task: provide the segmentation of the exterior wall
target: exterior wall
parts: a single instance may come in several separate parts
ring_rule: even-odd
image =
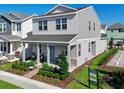
[[[16,35],[22,38],[26,38],[27,37],[27,33],[31,32],[32,30],[32,18],[23,22],[22,23],[21,27],[21,31],[12,31],[12,35]]]
[[[114,44],[117,44],[118,41],[124,42],[124,32],[120,32],[117,30],[113,30],[113,33],[111,30],[107,30],[107,37],[109,41],[111,39],[109,38],[114,38]]]
[[[5,32],[0,32],[0,35],[6,34],[7,36],[7,34],[10,35],[11,33],[11,22],[9,20],[2,16],[0,16],[0,23],[6,23],[7,25],[7,31]]]
[[[100,38],[93,38],[95,39],[91,38],[93,39],[83,39],[79,41],[78,40],[78,44],[81,44],[81,56],[77,56],[77,66],[79,66],[83,64],[87,61],[98,55],[103,52],[107,49],[107,41],[105,40],[100,40]],[[93,55],[91,51],[89,52],[88,50],[89,48],[89,44],[88,46],[89,42],[94,42],[95,40],[96,44],[96,55]],[[90,51],[92,49],[90,48]],[[91,48],[91,44],[90,45]]]
[[[94,9],[92,8],[94,7],[89,7],[84,10],[80,10],[76,16],[77,20],[77,28],[79,35],[79,39],[80,39],[83,38],[81,39],[86,38],[99,38],[100,36],[101,25],[98,17],[97,14],[96,14]],[[93,27],[93,25],[95,21],[96,29],[94,32]],[[89,32],[89,21],[91,21],[91,29]]]
[[[54,35],[59,34],[76,34],[77,33],[76,28],[76,20],[75,15],[66,15],[68,16],[63,16],[53,17],[47,18],[37,19],[33,19],[33,35],[49,35],[56,34]],[[56,30],[56,19],[58,19],[59,18],[67,18],[67,30]],[[46,31],[39,31],[38,26],[38,22],[41,20],[48,20],[48,30]]]
[[[110,31],[112,30],[107,30],[107,38],[112,38],[110,37],[117,38],[124,38],[124,32],[118,32],[118,30],[113,30],[113,32]]]

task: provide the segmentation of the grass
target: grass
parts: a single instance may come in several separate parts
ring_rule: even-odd
[[[1,81],[0,79],[0,89],[21,89],[21,88],[17,86],[4,81]]]
[[[1,64],[0,65],[0,70],[5,70],[10,69],[13,63],[12,61],[11,63]]]
[[[88,79],[88,67],[85,67],[83,68],[79,71],[76,73],[74,77],[76,78],[74,79],[79,81],[78,82],[76,81],[72,81],[68,86],[67,84],[66,88],[73,89],[88,89],[89,88]],[[107,51],[109,52],[105,52],[100,55],[94,59],[93,58],[92,63],[90,67],[92,69],[93,69],[97,68],[99,63],[100,63],[101,59],[103,59],[103,57],[106,57],[104,56],[109,55],[107,54],[113,51]],[[109,86],[109,84],[105,83],[107,82],[101,81],[99,84],[100,88],[103,89],[107,89],[111,88],[113,87]],[[96,89],[96,87],[97,89],[96,84],[91,84],[91,88],[94,89]],[[99,73],[99,79],[101,79],[104,74],[100,72]]]

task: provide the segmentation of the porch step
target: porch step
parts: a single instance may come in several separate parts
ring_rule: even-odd
[[[39,68],[37,68],[24,75],[23,76],[27,78],[31,78],[35,75],[36,75],[39,70]]]

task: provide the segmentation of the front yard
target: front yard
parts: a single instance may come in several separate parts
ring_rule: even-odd
[[[74,75],[75,80],[71,82],[71,83],[66,86],[66,88],[73,89],[85,89],[89,88],[88,81],[88,69],[89,68],[85,67],[81,69]],[[102,54],[92,60],[91,60],[90,64],[90,68],[93,69],[99,68],[98,67],[98,66],[106,62],[106,59],[107,61],[109,57],[110,59],[110,55],[111,56],[117,51],[115,50],[110,50],[110,51],[102,53]],[[113,88],[108,84],[108,83],[102,80],[102,78],[104,74],[105,73],[99,72],[100,87],[100,88],[105,89]],[[91,88],[97,88],[95,84],[91,84]],[[76,81],[77,80],[79,81]]]
[[[7,82],[1,81],[0,79],[0,89],[21,89],[21,88],[15,85],[11,84]]]

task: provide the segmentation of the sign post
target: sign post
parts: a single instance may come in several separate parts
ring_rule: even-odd
[[[90,69],[89,65],[88,67],[88,76],[89,88],[91,88],[90,83],[95,83],[96,84],[98,89],[99,89],[99,83],[98,74],[98,70],[97,69],[95,70]]]

